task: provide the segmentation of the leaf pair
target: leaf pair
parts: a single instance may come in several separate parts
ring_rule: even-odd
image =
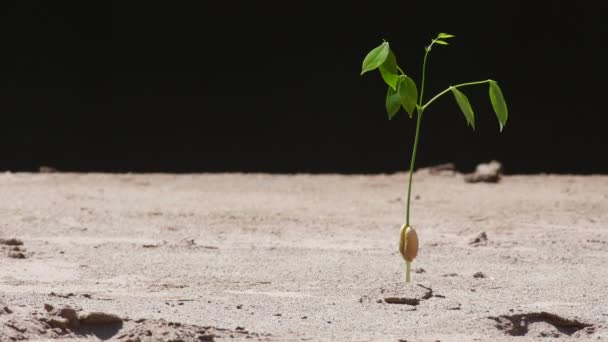
[[[401,106],[403,107],[411,118],[416,107],[416,103],[418,95],[416,84],[412,79],[404,75],[398,75],[396,90],[389,86],[387,91],[386,100],[386,108],[389,118],[392,119],[398,112]]]
[[[382,78],[388,86],[386,98],[386,109],[390,120],[395,116],[402,106],[411,118],[416,107],[416,102],[418,95],[417,87],[414,81],[402,72],[397,63],[396,56],[390,48],[389,43],[385,41],[381,45],[371,50],[366,56],[363,61],[361,75],[372,70],[379,69]]]
[[[508,118],[508,109],[500,88],[496,82],[492,80],[489,80],[489,95],[492,106],[498,119],[501,132]],[[474,113],[468,99],[465,94],[460,91],[455,87],[449,87],[455,98],[457,103],[464,115],[468,125],[475,129]]]
[[[454,35],[445,33],[439,33],[437,37],[433,41],[433,43],[436,43],[442,45],[449,45],[448,42],[442,39],[447,39],[455,37]]]

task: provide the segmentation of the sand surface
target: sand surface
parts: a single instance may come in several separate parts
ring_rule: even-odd
[[[177,175],[26,173],[0,173],[0,310],[0,341],[70,338],[83,340],[158,341],[266,340],[271,341],[404,341],[599,340],[608,338],[608,176],[506,176],[498,183],[465,184],[462,175],[449,172],[434,175],[423,169],[415,174],[412,221],[420,240],[420,251],[413,265],[412,283],[404,284],[404,264],[398,252],[398,233],[405,216],[406,174],[364,176],[228,174]]]

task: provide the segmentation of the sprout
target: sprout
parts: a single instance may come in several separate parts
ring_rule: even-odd
[[[418,239],[416,231],[410,226],[410,203],[412,184],[412,178],[415,162],[422,116],[426,109],[434,102],[442,96],[451,92],[464,116],[468,125],[475,129],[475,119],[474,112],[467,97],[459,88],[476,85],[488,84],[490,101],[498,119],[500,131],[504,128],[508,118],[508,109],[501,90],[496,81],[490,79],[481,81],[463,83],[451,86],[439,93],[423,104],[425,84],[426,64],[428,55],[434,45],[449,45],[448,40],[456,36],[444,33],[439,33],[426,48],[422,67],[422,78],[419,89],[414,80],[410,77],[399,67],[395,54],[391,49],[388,41],[384,41],[378,46],[370,51],[363,60],[361,71],[361,75],[374,70],[378,69],[382,78],[387,85],[387,91],[385,104],[389,119],[393,118],[402,107],[411,119],[416,115],[416,128],[409,172],[406,212],[406,223],[401,227],[399,250],[406,264],[406,282],[410,282],[410,264],[416,256],[418,251]]]

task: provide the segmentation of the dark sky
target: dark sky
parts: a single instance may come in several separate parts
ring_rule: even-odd
[[[42,164],[70,171],[148,171],[393,172],[407,168],[415,123],[403,114],[389,122],[384,111],[385,87],[377,74],[359,76],[362,57],[384,39],[389,40],[406,72],[419,82],[423,48],[438,31],[456,34],[452,46],[434,49],[429,60],[426,94],[433,94],[459,82],[491,78],[499,81],[509,105],[510,119],[501,135],[484,87],[465,89],[476,112],[477,130],[472,133],[451,96],[441,99],[424,114],[418,166],[454,161],[460,170],[470,170],[476,163],[496,158],[504,162],[508,172],[608,173],[605,96],[606,64],[605,40],[608,35],[601,8],[593,3],[547,2],[546,6],[528,1],[490,2],[390,1],[345,5],[284,2],[280,5],[250,1],[134,2],[124,1],[106,2],[10,1],[0,4],[2,41],[0,112],[2,116],[0,143],[0,170],[34,170]]]

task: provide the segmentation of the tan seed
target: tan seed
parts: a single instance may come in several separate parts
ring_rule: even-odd
[[[418,251],[419,247],[419,243],[416,231],[411,227],[403,225],[400,231],[400,239],[399,250],[401,254],[405,261],[411,262],[416,258]]]

